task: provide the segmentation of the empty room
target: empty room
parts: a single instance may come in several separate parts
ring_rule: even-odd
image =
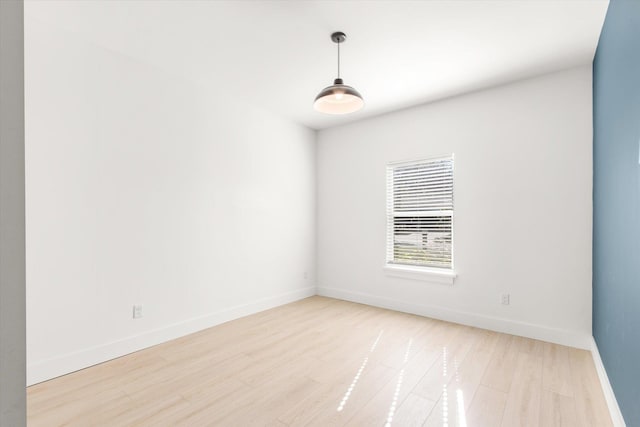
[[[0,426],[435,426],[440,427],[593,426],[640,426],[640,0],[311,1],[105,0],[0,0]]]

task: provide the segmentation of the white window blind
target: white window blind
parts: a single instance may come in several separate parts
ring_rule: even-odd
[[[453,205],[453,157],[392,164],[387,167],[387,264],[433,267],[448,269],[452,269],[452,227]]]

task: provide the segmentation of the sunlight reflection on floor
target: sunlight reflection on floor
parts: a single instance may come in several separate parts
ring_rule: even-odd
[[[443,387],[442,402],[443,400],[442,409],[442,427],[448,427],[449,418],[448,409],[448,391],[446,378],[447,374],[447,348],[443,347],[443,374],[444,380]]]
[[[449,399],[449,386],[454,384],[447,384],[451,381],[447,378],[448,372],[448,360],[446,347],[443,347],[443,382],[442,405],[442,427],[449,427],[450,423],[458,427],[467,427],[464,399],[464,393],[460,387],[459,362],[455,356],[453,362],[454,375],[456,391],[455,395],[455,399]],[[452,406],[450,409],[450,403]]]
[[[341,412],[346,404],[351,394],[356,386],[359,379],[367,364],[369,359],[369,355],[367,355],[364,359],[358,371],[354,377],[349,387],[345,393],[337,409],[338,412]],[[384,331],[381,329],[376,339],[370,348],[369,354],[374,352]]]
[[[442,346],[442,383],[441,407],[442,427],[449,427],[450,423],[458,427],[467,427],[464,398],[464,394],[461,385],[459,371],[459,364],[456,357],[453,358],[453,364],[451,367],[447,346]],[[413,343],[412,337],[408,342],[406,350],[403,358],[402,367],[399,373],[391,403],[387,414],[385,427],[391,427],[395,415],[398,407],[398,403],[406,371],[406,365],[409,360]],[[369,349],[369,353],[364,359],[346,392],[337,408],[338,413],[342,411],[354,390],[368,363],[370,355],[375,351],[385,330],[381,330]],[[450,384],[449,370],[454,369],[455,384]],[[455,396],[449,396],[450,386],[456,389]]]
[[[465,410],[464,399],[464,394],[460,387],[459,364],[456,358],[454,358],[455,374],[455,379],[457,387],[456,395],[457,399],[458,421],[457,427],[467,427]]]
[[[399,395],[402,384],[404,377],[405,370],[404,366],[399,375],[391,405],[390,406],[387,417],[387,421],[384,427],[390,427],[394,416],[397,405]],[[407,348],[404,355],[403,364],[406,364],[409,358],[410,351],[413,343],[413,339],[411,338],[408,343]]]

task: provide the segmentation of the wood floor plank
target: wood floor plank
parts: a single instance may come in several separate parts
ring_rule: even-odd
[[[125,405],[109,406],[87,415],[94,425],[114,425],[139,426],[156,425],[159,421],[189,405],[187,401],[179,396],[171,394],[156,394],[153,396],[147,396],[130,400]],[[78,423],[79,427],[84,423]]]
[[[544,390],[542,396],[540,425],[551,427],[579,427],[575,401],[573,398],[548,390]]]
[[[321,385],[305,377],[300,377],[293,375],[284,381],[274,380],[266,387],[273,392],[266,395],[262,389],[252,389],[245,397],[246,406],[236,405],[222,417],[216,418],[216,424],[220,425],[261,426],[283,424],[278,418],[283,413],[293,404],[297,402],[301,397],[314,395],[320,389]]]
[[[464,410],[468,409],[473,399],[477,389],[480,387],[482,379],[491,360],[497,344],[499,334],[495,332],[480,330],[474,330],[478,336],[477,342],[469,352],[462,363],[457,368],[454,364],[454,374],[449,384],[460,395],[464,405]]]
[[[449,385],[444,385],[440,398],[431,412],[424,424],[425,427],[460,426],[467,426],[467,413],[465,410],[465,404],[462,393],[457,389]]]
[[[152,426],[157,427],[226,425],[233,426],[408,426],[516,426],[520,425],[608,427],[611,423],[590,352],[398,312],[322,297],[313,297],[232,321],[28,388],[28,426]]]
[[[518,351],[529,354],[533,356],[539,357],[543,357],[544,353],[544,342],[542,341],[519,336],[513,336],[514,348],[518,348]]]
[[[79,398],[63,400],[58,404],[54,406],[49,406],[46,411],[34,412],[28,405],[27,409],[28,425],[36,427],[46,427],[67,425],[68,426],[80,426],[87,423],[98,410],[102,407],[106,407],[110,409],[117,408],[126,408],[132,400],[123,392],[117,389],[91,395],[91,398]]]
[[[571,375],[570,354],[568,347],[550,343],[544,343],[543,384],[543,388],[548,391],[554,392],[569,397],[574,397]]]
[[[591,355],[588,351],[573,349],[569,349],[572,382],[576,407],[576,413],[578,417],[578,424],[582,426],[603,427],[607,427],[612,425],[604,397]]]
[[[543,362],[542,357],[529,354],[523,352],[518,354],[516,369],[512,385],[509,391],[505,407],[502,425],[506,427],[533,426],[539,425],[541,403],[542,381],[542,368]]]
[[[389,412],[385,426],[412,427],[422,426],[433,410],[436,404],[437,403],[413,394],[409,394],[395,411]],[[361,426],[366,424],[360,424]]]
[[[393,415],[424,375],[435,362],[438,357],[437,351],[430,351],[426,349],[422,349],[415,354],[407,353],[405,350],[406,361],[399,371],[386,386],[371,399],[364,408],[360,411],[351,419],[347,425],[355,427],[366,425],[371,425],[384,424],[388,417],[393,418]],[[416,399],[432,408],[435,402],[422,398],[423,399]],[[413,410],[405,407],[403,411],[405,419],[408,413],[413,413]],[[410,349],[409,344],[406,348]],[[425,419],[428,414],[425,414]]]
[[[321,427],[328,426],[340,426],[344,425],[362,408],[372,399],[374,395],[390,381],[393,375],[393,371],[389,368],[379,365],[374,365],[369,369],[365,368],[362,372],[360,378],[357,378],[357,373],[349,384],[345,383],[343,387],[335,389],[340,393],[332,395],[332,398],[324,402],[313,415],[312,417],[303,421],[301,425],[317,426]],[[287,423],[290,425],[300,425],[297,423]]]
[[[426,399],[433,401],[438,401],[443,391],[443,386],[448,385],[456,373],[459,366],[462,363],[478,337],[473,328],[462,326],[458,326],[456,332],[453,333],[449,342],[441,347],[440,351],[441,353],[435,364],[429,369],[421,380],[414,388],[412,392]]]
[[[507,398],[507,393],[481,385],[477,390],[470,405],[467,416],[467,425],[475,427],[493,427],[501,425]]]
[[[513,335],[500,334],[493,355],[492,359],[483,376],[482,384],[488,387],[508,393],[516,370],[516,365],[518,354],[517,344]]]

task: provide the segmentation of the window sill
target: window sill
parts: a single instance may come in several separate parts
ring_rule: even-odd
[[[384,266],[385,275],[409,279],[444,284],[452,286],[457,275],[453,270],[445,270],[422,267],[416,267],[404,265],[391,265],[389,264]]]

